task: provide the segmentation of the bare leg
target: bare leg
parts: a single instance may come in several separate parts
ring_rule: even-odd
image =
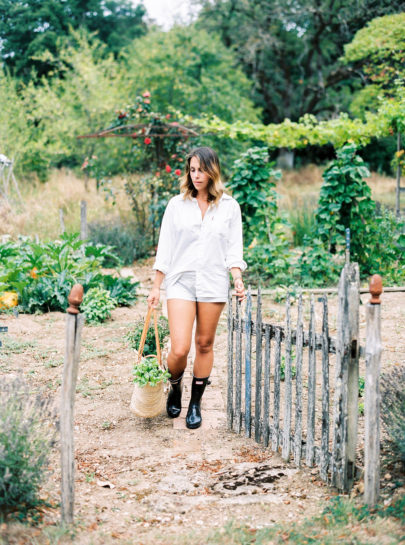
[[[168,299],[167,304],[171,344],[171,348],[167,361],[169,370],[174,380],[181,375],[187,366],[187,357],[190,349],[192,336],[192,329],[196,314],[196,302],[179,299]]]
[[[209,303],[197,302],[197,322],[195,338],[196,354],[193,373],[195,377],[204,378],[209,376],[213,367],[214,354],[213,350],[215,335],[219,319],[225,303]]]

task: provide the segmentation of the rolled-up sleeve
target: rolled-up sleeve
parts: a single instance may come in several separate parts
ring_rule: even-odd
[[[169,269],[171,263],[173,250],[173,239],[174,235],[173,228],[173,210],[172,201],[169,201],[164,214],[163,217],[160,230],[158,246],[154,265],[152,269],[160,271],[166,275]]]
[[[242,272],[247,268],[247,264],[243,259],[243,244],[242,221],[240,207],[238,203],[234,200],[234,209],[231,217],[231,221],[226,259],[226,264],[229,269],[236,267],[240,268]]]

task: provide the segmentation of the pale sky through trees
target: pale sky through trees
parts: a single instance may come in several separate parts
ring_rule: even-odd
[[[184,23],[189,22],[193,17],[193,11],[196,12],[196,8],[192,8],[189,0],[143,0],[143,3],[146,9],[150,18],[155,20],[164,30],[167,30],[176,23]]]

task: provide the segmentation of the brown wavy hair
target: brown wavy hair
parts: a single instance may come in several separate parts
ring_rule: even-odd
[[[215,151],[208,147],[198,147],[193,150],[187,155],[185,167],[186,171],[180,183],[180,190],[184,195],[183,199],[190,199],[197,196],[198,192],[193,185],[190,174],[190,163],[192,158],[195,157],[199,160],[202,170],[209,175],[208,192],[208,201],[216,205],[224,192],[225,188],[221,179],[220,163],[217,155]]]

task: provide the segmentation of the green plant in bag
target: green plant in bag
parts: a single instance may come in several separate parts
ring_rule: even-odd
[[[156,356],[152,357],[142,358],[141,359],[140,363],[136,364],[133,369],[133,373],[134,377],[133,382],[137,384],[142,387],[147,385],[154,386],[161,382],[167,382],[167,379],[171,376],[168,370],[164,369],[159,366],[158,360]]]

